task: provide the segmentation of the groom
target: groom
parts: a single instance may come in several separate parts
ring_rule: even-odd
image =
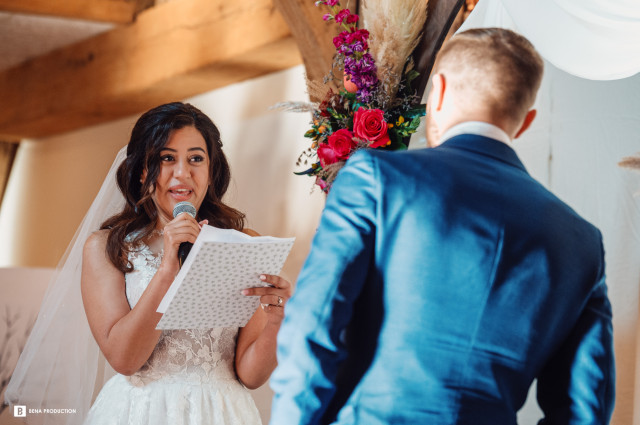
[[[543,61],[527,39],[505,29],[479,29],[458,34],[444,46],[437,59],[427,104],[427,137],[432,148],[399,153],[370,150],[357,152],[341,171],[331,191],[312,249],[299,279],[297,290],[289,303],[278,339],[279,365],[271,380],[275,393],[271,425],[332,423],[345,424],[515,425],[517,411],[522,407],[532,382],[537,379],[538,402],[545,415],[544,424],[608,424],[614,405],[614,375],[611,314],[605,281],[601,233],[531,177],[511,147],[511,141],[528,128],[535,116],[533,105],[543,72]]]

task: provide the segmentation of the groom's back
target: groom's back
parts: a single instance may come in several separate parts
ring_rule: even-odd
[[[347,371],[374,347],[371,364],[342,415],[357,411],[358,423],[512,424],[532,382],[538,376],[573,328],[602,272],[599,232],[534,180],[526,172],[511,149],[498,141],[477,136],[459,136],[438,148],[397,154],[370,152],[379,170],[380,183],[374,259],[361,301],[356,304],[357,331],[350,334],[351,360],[343,370]],[[379,333],[362,332],[362,323],[374,323]]]
[[[534,99],[542,77],[543,62],[529,41],[509,30],[490,28],[469,30],[453,36],[439,52],[431,77],[432,87],[427,98],[425,127],[429,143],[437,148],[398,153],[363,149],[352,155],[333,183],[312,248],[288,307],[278,340],[279,365],[271,380],[275,393],[272,424],[313,424],[339,410],[337,424],[512,425],[534,378],[538,380],[538,401],[545,415],[544,423],[607,424],[611,415],[615,382],[610,307],[606,293],[602,246],[599,232],[530,177],[508,143],[527,129],[535,117]]]

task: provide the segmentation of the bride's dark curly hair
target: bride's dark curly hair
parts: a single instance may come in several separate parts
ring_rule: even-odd
[[[155,107],[142,115],[135,124],[127,148],[127,156],[117,171],[117,183],[127,202],[121,212],[108,219],[101,225],[101,229],[109,229],[106,251],[111,262],[124,273],[132,271],[132,266],[128,260],[130,250],[154,231],[158,222],[158,211],[152,197],[160,167],[160,152],[167,144],[170,134],[175,130],[191,126],[198,130],[205,140],[210,162],[210,185],[198,212],[198,220],[208,219],[210,225],[221,228],[243,230],[245,214],[224,204],[222,200],[230,181],[230,169],[222,148],[219,130],[208,116],[192,105],[179,102],[174,102]],[[145,169],[147,178],[140,182]],[[132,235],[130,241],[125,241],[126,235]]]

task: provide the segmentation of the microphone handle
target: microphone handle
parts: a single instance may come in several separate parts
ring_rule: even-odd
[[[179,265],[181,268],[188,255],[193,245],[192,243],[188,242],[184,242],[179,245],[178,255]]]

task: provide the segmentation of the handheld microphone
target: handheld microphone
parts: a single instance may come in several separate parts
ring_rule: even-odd
[[[173,218],[177,217],[180,213],[186,213],[190,215],[195,219],[196,213],[196,209],[190,202],[184,201],[178,203],[174,206],[173,213]],[[178,252],[178,257],[180,268],[182,266],[190,251],[193,245],[192,243],[188,242],[184,242],[180,244]]]

